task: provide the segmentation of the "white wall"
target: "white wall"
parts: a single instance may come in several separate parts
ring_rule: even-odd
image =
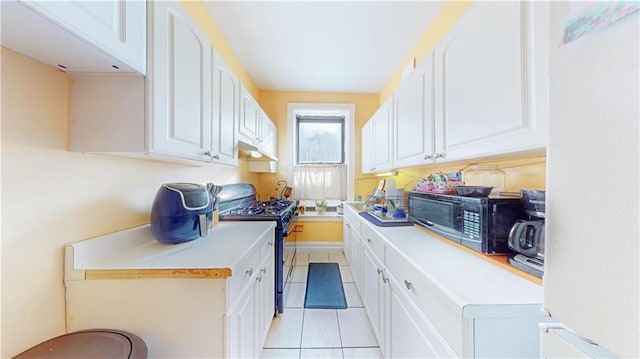
[[[567,2],[551,2],[550,85],[550,129],[547,162],[547,266],[544,280],[545,306],[555,318],[567,324],[585,337],[591,339],[622,357],[640,358],[639,337],[640,245],[639,224],[639,121],[639,61],[639,12],[593,34],[563,46],[558,46],[563,27],[571,11]]]
[[[2,48],[2,280],[2,347],[0,358],[11,357],[40,341],[65,333],[63,269],[63,244],[76,241],[147,223],[154,194],[162,183],[177,181],[227,183],[242,181],[257,183],[257,177],[246,172],[246,162],[241,162],[240,168],[217,167],[193,167],[109,156],[66,152],[68,140],[68,122],[69,80],[66,74],[6,49]]]

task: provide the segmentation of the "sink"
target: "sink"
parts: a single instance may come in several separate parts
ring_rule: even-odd
[[[357,212],[365,211],[365,206],[364,202],[346,202],[344,203],[356,209]]]

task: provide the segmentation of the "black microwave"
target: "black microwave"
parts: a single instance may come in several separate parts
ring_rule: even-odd
[[[511,228],[517,219],[528,219],[519,198],[507,197],[466,197],[433,193],[409,192],[408,197],[408,215],[410,221],[426,228],[448,239],[479,252],[487,254],[500,254],[509,253],[508,242],[508,236]]]

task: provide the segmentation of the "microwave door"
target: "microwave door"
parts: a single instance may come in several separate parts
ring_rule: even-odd
[[[452,202],[433,200],[417,197],[412,197],[410,205],[411,209],[410,220],[443,236],[449,239],[459,243],[461,233],[458,229],[457,218],[457,207],[456,203]]]

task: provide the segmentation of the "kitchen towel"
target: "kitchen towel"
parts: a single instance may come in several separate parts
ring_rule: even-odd
[[[347,304],[338,263],[309,263],[308,274],[304,307],[312,309],[347,309]]]

